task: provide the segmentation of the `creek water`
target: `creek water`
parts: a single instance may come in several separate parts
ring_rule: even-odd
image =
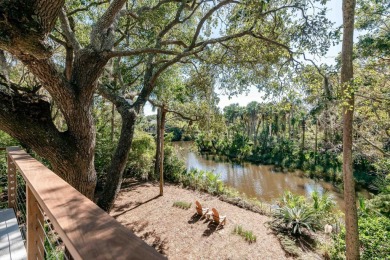
[[[250,163],[237,164],[230,162],[222,162],[209,159],[213,156],[198,155],[192,142],[173,142],[179,157],[183,159],[186,163],[187,170],[193,168],[201,170],[208,170],[218,174],[225,184],[236,189],[240,192],[245,194],[250,197],[255,197],[262,201],[273,203],[287,190],[299,195],[309,196],[312,192],[316,190],[321,194],[325,192],[329,192],[336,202],[339,208],[344,212],[344,205],[343,194],[335,187],[331,183],[320,180],[315,180],[304,176],[302,172],[298,171],[292,172],[278,172],[273,170],[274,166],[262,165],[258,165]],[[369,196],[368,192],[364,190],[360,193],[365,197]]]

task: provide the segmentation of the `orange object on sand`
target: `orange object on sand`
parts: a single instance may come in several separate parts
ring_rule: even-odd
[[[218,227],[226,224],[226,216],[220,216],[218,212],[215,208],[212,208],[212,215],[213,221],[217,223],[218,225]]]
[[[197,201],[195,202],[196,206],[197,214],[203,216],[201,217],[202,219],[209,210],[209,208],[202,208],[202,205]]]

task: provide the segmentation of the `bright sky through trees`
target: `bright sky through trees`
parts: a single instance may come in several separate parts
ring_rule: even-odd
[[[259,92],[253,85],[248,93],[246,93],[236,96],[234,96],[229,99],[229,95],[222,95],[224,94],[219,95],[220,101],[219,106],[222,110],[226,106],[237,102],[241,106],[245,106],[249,103],[253,101],[261,102],[264,98],[263,93]],[[338,0],[332,0],[327,3],[327,7],[329,10],[328,16],[331,21],[335,23],[335,28],[336,28],[342,25],[342,1]],[[337,56],[341,51],[341,42],[335,46],[331,46],[326,56],[322,59],[314,58],[315,61],[319,64],[323,63],[334,64]],[[355,35],[356,38],[356,32]]]
[[[229,95],[223,93],[223,91],[217,90],[220,100],[218,105],[221,110],[226,106],[237,102],[241,106],[245,106],[249,103],[253,101],[262,102],[264,98],[264,94],[258,91],[255,86],[249,88],[248,92],[245,92],[236,96],[231,96],[229,99]],[[339,0],[332,0],[327,3],[328,12],[329,19],[335,23],[335,28],[336,28],[342,25],[342,9],[341,4],[343,3]],[[337,56],[341,51],[341,42],[335,46],[331,46],[326,56],[326,57],[320,59],[308,56],[314,60],[319,64],[323,63],[334,64]],[[156,111],[152,111],[152,107],[148,102],[145,107],[144,111],[146,115],[156,114]],[[355,32],[356,39],[357,37]]]

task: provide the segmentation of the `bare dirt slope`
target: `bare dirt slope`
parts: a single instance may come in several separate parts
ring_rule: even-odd
[[[148,183],[142,183],[128,180],[123,185],[111,215],[124,225],[131,229],[149,244],[156,248],[170,259],[286,259],[285,253],[282,249],[277,238],[271,232],[265,224],[270,218],[235,206],[221,201],[216,197],[207,194],[185,189],[171,185],[165,185],[164,197],[159,197],[159,186]],[[224,228],[216,230],[216,226],[208,221],[194,217],[196,199],[205,207],[215,207],[222,215],[227,215],[227,223]],[[233,233],[234,225],[240,225],[246,230],[251,230],[257,237],[257,242],[250,244],[241,237]],[[180,209],[172,206],[177,201],[193,202],[189,210]]]

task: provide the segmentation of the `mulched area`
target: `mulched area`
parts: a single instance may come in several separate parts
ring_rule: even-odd
[[[132,180],[127,180],[122,184],[122,189],[116,201],[114,209],[111,211],[111,215],[124,225],[133,231],[140,237],[170,259],[288,259],[277,238],[268,227],[266,223],[271,220],[269,217],[252,212],[222,201],[214,196],[196,191],[181,188],[177,186],[167,184],[164,188],[164,196],[158,196],[159,192],[158,184],[142,183]],[[197,200],[205,207],[217,209],[221,215],[227,215],[227,223],[223,228],[216,230],[217,226],[210,221],[200,219],[195,213],[195,200]],[[257,236],[257,241],[251,244],[245,241],[241,236],[232,233],[236,225],[240,225],[246,230],[251,230]],[[178,201],[191,202],[191,208],[187,210],[173,207],[173,203]]]

